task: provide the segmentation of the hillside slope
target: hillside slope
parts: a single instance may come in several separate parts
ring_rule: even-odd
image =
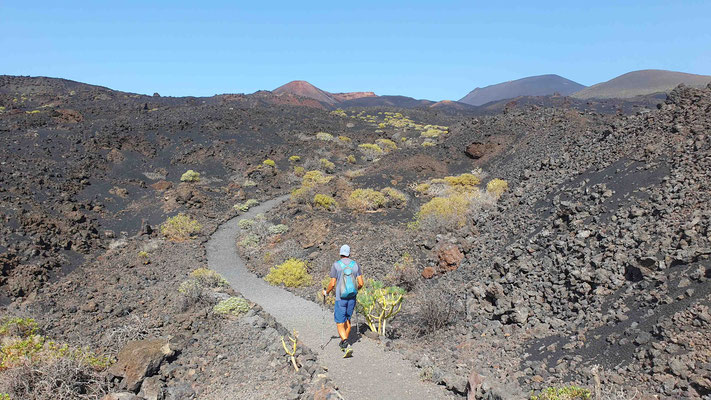
[[[711,76],[691,74],[673,71],[648,69],[650,70],[644,70],[634,71],[621,75],[608,81],[596,84],[572,94],[571,97],[582,99],[587,99],[596,98],[600,99],[609,98],[629,98],[657,93],[664,93],[669,92],[679,84],[683,84],[694,87],[702,87],[711,82]]]
[[[458,101],[468,104],[478,106],[494,101],[522,96],[538,96],[551,95],[557,93],[563,95],[569,95],[582,89],[586,86],[554,74],[547,75],[533,76],[474,89]]]

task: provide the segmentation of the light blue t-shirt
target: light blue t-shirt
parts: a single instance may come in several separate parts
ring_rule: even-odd
[[[343,275],[343,268],[339,262],[339,261],[343,263],[346,267],[350,265],[351,262],[353,262],[352,271],[352,276],[357,286],[357,279],[362,273],[360,266],[354,261],[348,258],[343,258],[333,263],[330,273],[330,278],[336,278],[337,280],[336,286],[334,290],[337,301],[341,300],[340,293],[340,289],[342,281]]]

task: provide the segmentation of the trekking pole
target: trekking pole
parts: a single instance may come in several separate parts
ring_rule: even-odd
[[[321,334],[320,340],[321,344],[321,350],[323,350],[325,346],[324,328],[326,323],[325,313],[324,312],[326,308],[326,296],[322,294],[322,305],[323,305],[322,309],[322,313]]]

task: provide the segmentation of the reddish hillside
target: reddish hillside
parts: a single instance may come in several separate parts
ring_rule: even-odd
[[[332,94],[322,90],[305,81],[296,80],[288,83],[273,90],[273,93],[280,95],[283,94],[290,94],[303,97],[311,98],[326,104],[332,105],[340,102]]]

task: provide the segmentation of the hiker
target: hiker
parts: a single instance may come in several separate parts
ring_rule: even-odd
[[[333,264],[330,273],[330,280],[327,289],[323,290],[324,299],[332,290],[335,292],[336,299],[334,307],[334,319],[337,326],[338,333],[341,339],[339,346],[347,355],[350,351],[350,346],[348,340],[351,328],[351,319],[356,303],[357,291],[363,287],[363,282],[362,271],[359,265],[350,258],[350,248],[347,244],[340,247],[340,259]]]

